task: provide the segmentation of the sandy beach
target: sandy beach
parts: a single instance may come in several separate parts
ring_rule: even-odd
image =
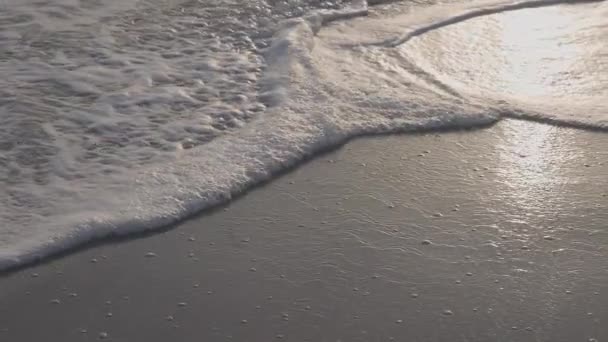
[[[517,120],[505,120],[491,127],[472,131],[360,138],[312,160],[269,183],[256,188],[222,208],[200,215],[164,232],[118,242],[101,243],[34,266],[2,275],[0,282],[0,342],[61,341],[275,341],[564,341],[608,341],[608,208],[608,135]]]

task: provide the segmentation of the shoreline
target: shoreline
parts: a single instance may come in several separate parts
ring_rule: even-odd
[[[0,339],[11,341],[35,341],[50,337],[64,341],[167,341],[250,341],[273,340],[312,341],[443,341],[447,340],[542,341],[604,340],[608,331],[602,324],[607,318],[608,277],[606,265],[608,234],[603,223],[608,222],[608,138],[603,134],[507,119],[490,127],[462,132],[393,135],[356,139],[310,160],[248,191],[227,204],[184,221],[172,229],[125,239],[117,243],[106,241],[30,267],[0,275]]]
[[[209,206],[194,214],[178,219],[174,222],[158,228],[140,231],[115,234],[80,242],[54,252],[47,253],[42,256],[27,257],[25,262],[18,262],[0,270],[0,277],[5,276],[54,261],[88,249],[102,246],[108,244],[121,243],[139,239],[173,230],[189,220],[197,219],[201,216],[210,215],[217,211],[222,209],[259,187],[263,187],[311,161],[336,151],[355,140],[391,136],[421,136],[429,134],[462,133],[486,129],[498,124],[501,120],[484,124],[479,124],[475,126],[460,127],[456,126],[436,128],[420,129],[410,132],[393,132],[364,134],[350,137],[340,144],[330,145],[325,148],[305,157],[296,163],[281,170],[268,179],[262,180],[230,196],[230,198]],[[573,128],[589,131],[596,131],[593,129],[573,126]],[[595,127],[599,132],[603,132],[602,128]],[[554,125],[551,123],[538,122],[541,124]],[[566,123],[563,127],[570,127]],[[534,120],[521,119],[533,122]]]
[[[12,264],[0,270],[0,277],[8,276],[13,273],[18,272],[63,258],[90,248],[94,248],[108,244],[121,243],[139,239],[173,230],[187,221],[196,219],[203,216],[212,214],[253,191],[259,187],[263,187],[310,162],[325,155],[330,154],[359,139],[379,138],[395,136],[423,136],[429,134],[442,134],[474,132],[480,130],[488,129],[505,121],[513,120],[568,129],[580,130],[584,132],[601,133],[607,132],[607,128],[602,126],[586,125],[577,122],[571,123],[558,120],[553,121],[545,118],[509,116],[494,122],[468,127],[458,127],[432,128],[407,132],[372,133],[349,137],[346,141],[326,148],[306,157],[292,165],[274,174],[270,178],[256,183],[237,193],[231,195],[229,199],[221,201],[208,207],[194,214],[183,217],[170,224],[157,228],[147,230],[110,235],[81,242],[54,252],[47,253],[43,256],[27,257],[28,261]]]

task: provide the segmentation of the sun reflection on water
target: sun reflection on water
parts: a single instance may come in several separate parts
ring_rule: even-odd
[[[567,163],[570,157],[564,147],[568,139],[568,134],[564,130],[554,126],[546,125],[533,125],[520,121],[511,121],[507,127],[505,141],[510,142],[502,146],[497,146],[498,156],[498,176],[500,181],[507,186],[505,196],[509,197],[520,206],[531,209],[536,208],[545,208],[563,195],[561,188],[568,180],[566,175],[562,174],[560,165]]]
[[[530,97],[547,96],[565,94],[571,91],[576,79],[573,66],[581,61],[584,57],[584,51],[581,46],[570,41],[578,23],[579,18],[571,12],[561,7],[551,7],[540,10],[532,10],[507,13],[493,17],[499,29],[500,34],[497,38],[497,49],[501,52],[504,65],[497,69],[501,71],[498,75],[499,79],[507,92]]]
[[[472,19],[431,32],[400,47],[400,51],[406,56],[413,55],[413,59],[442,82],[471,93],[490,93],[497,97],[512,97],[522,100],[560,99],[574,95],[584,98],[592,97],[598,90],[606,91],[604,75],[608,72],[608,64],[602,56],[607,52],[605,43],[601,41],[595,29],[602,24],[602,16],[597,14],[593,5],[555,6],[506,12]]]
[[[571,4],[512,11],[478,17],[430,31],[401,45],[397,49],[403,63],[403,68],[418,77],[423,86],[443,96],[470,98],[481,103],[499,103],[516,115],[518,110],[533,117],[536,111],[542,113],[544,118],[569,118],[578,119],[602,117],[608,95],[608,45],[606,41],[608,7],[604,4]],[[535,125],[513,120],[506,126],[505,135],[493,149],[496,153],[495,175],[504,186],[502,196],[509,199],[518,213],[520,208],[538,208],[539,212],[558,211],[568,202],[566,189],[578,181],[577,176],[567,172],[573,167],[564,167],[582,153],[571,130],[549,125]]]

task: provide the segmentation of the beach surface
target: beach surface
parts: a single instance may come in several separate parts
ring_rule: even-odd
[[[599,341],[608,339],[608,134],[507,119],[489,128],[467,131],[360,138],[307,162],[267,184],[255,188],[224,207],[199,215],[165,232],[92,246],[0,277],[0,340],[10,342],[37,341],[274,341]]]

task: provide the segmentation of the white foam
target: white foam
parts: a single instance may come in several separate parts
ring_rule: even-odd
[[[23,145],[10,145],[11,158],[5,160],[8,191],[0,199],[0,269],[22,264],[97,238],[152,230],[167,226],[204,209],[225,202],[234,196],[318,152],[360,135],[489,125],[507,114],[606,128],[605,114],[581,120],[580,116],[565,116],[556,111],[547,116],[541,106],[517,107],[515,102],[500,102],[464,92],[459,84],[450,82],[449,78],[416,66],[421,63],[399,49],[358,44],[403,32],[398,23],[411,13],[391,18],[363,18],[334,23],[323,29],[330,22],[367,15],[368,8],[363,3],[358,7],[343,10],[323,11],[283,22],[263,55],[268,68],[260,74],[261,61],[251,52],[224,49],[222,43],[211,36],[191,47],[192,40],[184,36],[178,55],[159,58],[160,52],[122,54],[109,50],[108,39],[118,39],[116,33],[95,45],[105,63],[89,63],[60,54],[50,63],[23,62],[17,70],[0,67],[1,71],[17,82],[51,82],[55,87],[44,97],[57,101],[68,101],[67,97],[79,94],[67,107],[74,111],[53,112],[55,121],[36,125],[45,120],[37,114],[54,109],[50,104],[12,102],[2,110],[9,112],[7,130],[0,132],[2,138],[18,139],[19,134],[28,136]],[[172,34],[156,43],[170,46],[176,37]],[[81,106],[73,105],[87,96],[96,99]],[[191,52],[197,48],[204,50],[202,55]],[[265,107],[256,98],[271,107],[262,113]],[[198,138],[205,143],[190,144]],[[25,114],[30,123],[21,121]]]

